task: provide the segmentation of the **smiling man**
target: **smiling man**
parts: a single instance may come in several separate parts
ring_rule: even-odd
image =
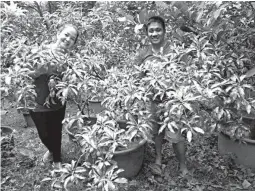
[[[154,16],[149,19],[147,24],[146,25],[146,30],[147,36],[151,44],[145,48],[139,51],[139,52],[136,56],[134,62],[135,64],[140,65],[144,63],[148,60],[149,60],[153,59],[157,57],[157,55],[165,55],[170,53],[171,51],[169,47],[170,43],[170,41],[165,40],[165,32],[166,34],[165,24],[164,20],[160,17],[156,16]]]
[[[158,16],[154,16],[149,19],[146,25],[146,29],[147,35],[150,41],[150,45],[143,49],[139,51],[134,60],[134,64],[139,65],[146,64],[146,61],[155,60],[155,59],[160,62],[160,57],[168,54],[172,52],[170,45],[170,41],[165,40],[165,36],[166,32],[164,19]],[[156,174],[162,174],[161,166],[162,164],[162,149],[163,139],[166,132],[158,133],[160,126],[158,122],[160,122],[159,117],[156,113],[157,113],[157,106],[160,102],[160,100],[151,100],[150,108],[152,116],[153,126],[152,134],[154,138],[156,155],[155,163],[151,166],[153,171]],[[180,171],[184,174],[188,173],[185,161],[185,141],[180,132],[172,133],[170,132],[172,140],[172,144],[177,158],[180,164]]]

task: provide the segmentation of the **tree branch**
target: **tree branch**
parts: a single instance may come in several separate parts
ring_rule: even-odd
[[[51,3],[52,2],[48,1],[48,10],[51,15],[52,11]]]
[[[34,1],[35,6],[36,4],[37,11],[42,19],[44,20],[44,23],[48,31],[49,29],[49,25],[46,20],[45,20],[40,6],[37,1]]]
[[[99,75],[94,66],[92,68],[94,72],[96,75],[93,75],[96,77],[100,79],[101,80],[103,80]]]

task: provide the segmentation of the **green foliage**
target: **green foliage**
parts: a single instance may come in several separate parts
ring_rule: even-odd
[[[83,152],[94,156],[94,163],[89,165],[90,173],[94,183],[88,182],[87,188],[95,186],[102,190],[114,189],[115,182],[125,182],[117,178],[116,166],[110,163],[112,153],[119,146],[141,137],[150,140],[149,131],[152,123],[147,119],[152,115],[148,103],[152,100],[161,102],[158,106],[161,123],[160,131],[165,130],[175,132],[180,129],[182,133],[186,132],[187,141],[191,141],[197,133],[203,134],[217,130],[224,131],[234,137],[245,137],[249,130],[242,121],[243,116],[254,112],[255,107],[254,94],[254,76],[255,46],[254,37],[255,19],[254,2],[131,2],[62,2],[35,3],[27,2],[11,3],[1,2],[1,57],[3,69],[1,91],[7,96],[18,89],[19,94],[18,101],[27,107],[31,105],[35,96],[32,86],[27,86],[31,80],[27,74],[34,60],[30,57],[33,53],[31,46],[37,47],[43,43],[48,43],[54,40],[59,27],[64,23],[70,22],[77,25],[80,35],[76,48],[72,52],[73,57],[65,58],[64,64],[68,67],[62,74],[63,80],[50,83],[51,94],[57,93],[63,102],[70,99],[77,103],[79,110],[75,116],[65,120],[71,125],[78,121],[79,130],[84,130],[77,135],[80,139]],[[153,15],[161,15],[167,22],[167,37],[171,42],[171,54],[154,61],[138,66],[133,62],[134,53],[139,49],[149,44],[144,28],[147,18]],[[88,100],[96,97],[102,99],[103,106],[107,109],[106,116],[98,119],[98,124],[89,127],[82,125],[84,113],[89,115]],[[70,182],[87,179],[86,175],[81,175],[76,170],[79,161],[64,165],[66,170],[62,171],[56,179],[66,187]],[[124,119],[128,124],[126,133],[116,127],[113,120]],[[141,79],[140,73],[147,73]],[[103,157],[105,152],[109,152],[107,157]],[[88,170],[85,164],[84,169]]]
[[[75,118],[66,118],[64,121],[65,125],[74,126],[75,121],[78,126],[78,131],[74,134],[81,148],[82,154],[79,158],[77,162],[73,161],[72,164],[65,164],[65,166],[62,170],[58,171],[58,175],[56,177],[53,173],[52,178],[48,178],[45,180],[53,180],[52,185],[53,187],[57,182],[58,187],[62,188],[62,186],[66,189],[69,182],[73,184],[77,183],[78,179],[87,182],[87,186],[85,190],[117,190],[116,183],[127,183],[127,179],[118,177],[118,174],[124,170],[122,170],[117,168],[116,162],[112,160],[113,155],[116,150],[120,148],[127,148],[128,139],[127,134],[124,129],[120,129],[116,121],[106,116],[97,115],[97,122],[93,125],[87,125],[84,121],[84,115],[80,115]],[[82,164],[81,166],[77,167],[81,162]]]

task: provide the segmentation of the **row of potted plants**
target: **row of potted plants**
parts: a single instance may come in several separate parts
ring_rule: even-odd
[[[147,103],[152,99],[159,99],[163,102],[159,106],[162,123],[160,131],[166,130],[167,139],[167,132],[180,128],[182,132],[186,132],[187,141],[191,141],[194,134],[203,133],[209,129],[210,131],[219,130],[226,133],[231,137],[245,137],[250,138],[255,135],[250,135],[248,126],[242,120],[247,114],[251,113],[254,107],[254,97],[246,95],[248,90],[251,94],[255,91],[245,75],[240,76],[234,74],[225,80],[223,71],[219,69],[227,62],[232,60],[223,56],[219,58],[210,42],[204,38],[188,35],[194,40],[190,48],[194,56],[189,55],[184,47],[178,47],[173,44],[173,53],[165,57],[165,62],[160,65],[156,62],[149,62],[141,66],[126,67],[106,69],[102,77],[96,77],[85,70],[86,65],[76,64],[81,60],[72,58],[66,61],[71,66],[64,74],[63,81],[56,84],[57,94],[63,101],[72,100],[77,104],[77,115],[65,119],[65,128],[81,147],[82,155],[85,159],[81,166],[85,172],[86,165],[92,165],[89,169],[95,173],[92,166],[96,164],[101,164],[99,174],[108,172],[113,167],[109,164],[117,164],[111,161],[117,158],[118,152],[123,153],[117,149],[126,148],[128,153],[134,148],[141,149],[136,153],[140,154],[144,152],[144,143],[151,139],[149,134],[151,125],[148,119],[150,114]],[[17,92],[22,92],[17,100],[27,108],[34,95],[31,87],[20,86],[20,82],[26,83],[26,71],[20,67],[18,78],[23,78],[18,81],[13,74],[16,70],[10,70],[8,74],[4,76],[6,84],[16,88],[21,87]],[[101,102],[101,106],[93,111],[91,107],[94,98]],[[142,164],[142,157],[138,156],[141,160],[137,170],[130,175],[124,173],[124,177],[131,177],[138,173]],[[141,145],[130,148],[126,146],[132,143],[136,140]],[[126,170],[131,168],[118,162],[118,166]],[[138,74],[147,72],[146,77],[140,79]],[[77,161],[72,172],[76,170],[81,161]],[[65,181],[70,181],[69,176],[65,176]],[[89,157],[92,162],[87,164]],[[201,51],[198,47],[203,47]],[[124,127],[120,125],[124,123]]]

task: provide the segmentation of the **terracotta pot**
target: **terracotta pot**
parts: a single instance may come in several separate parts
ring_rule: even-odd
[[[117,163],[119,168],[123,169],[124,171],[119,174],[120,177],[131,178],[137,175],[141,169],[143,164],[145,149],[145,145],[147,141],[144,139],[143,139],[139,142],[134,142],[130,148],[119,151],[115,151],[113,157],[113,161],[114,159]],[[119,120],[118,123],[120,128],[122,129],[126,129],[127,125],[126,121],[122,120]]]
[[[102,112],[102,111],[106,109],[101,105],[101,101],[91,100],[89,100],[89,107],[90,113],[94,114],[95,115]]]
[[[130,178],[136,176],[139,172],[141,170],[144,158],[146,140],[144,139],[139,142],[132,143],[132,147],[131,145],[130,148],[119,151],[115,151],[113,157],[113,161],[114,159],[117,163],[119,168],[123,169],[125,170],[118,175],[121,177]],[[68,129],[65,125],[65,129],[68,134],[70,139],[74,142],[76,140],[73,133],[72,133],[70,129]],[[87,117],[85,120],[90,122],[91,126],[92,125],[96,123],[96,118],[94,117]],[[120,127],[120,128],[125,129],[127,125],[128,124],[124,121],[117,121]]]
[[[145,148],[146,140],[144,139],[139,142],[140,143],[135,143],[131,148],[120,151],[115,151],[113,157],[113,161],[114,159],[117,163],[119,168],[123,169],[124,171],[119,174],[120,177],[131,178],[137,175],[141,169],[143,164]]]
[[[234,159],[236,163],[241,164],[247,167],[255,169],[255,140],[249,139],[236,140],[232,140],[229,136],[221,132],[218,136],[218,145],[219,153],[224,155],[230,153],[230,154],[234,154]]]
[[[13,128],[8,126],[1,126],[1,136],[9,135],[13,133]]]

